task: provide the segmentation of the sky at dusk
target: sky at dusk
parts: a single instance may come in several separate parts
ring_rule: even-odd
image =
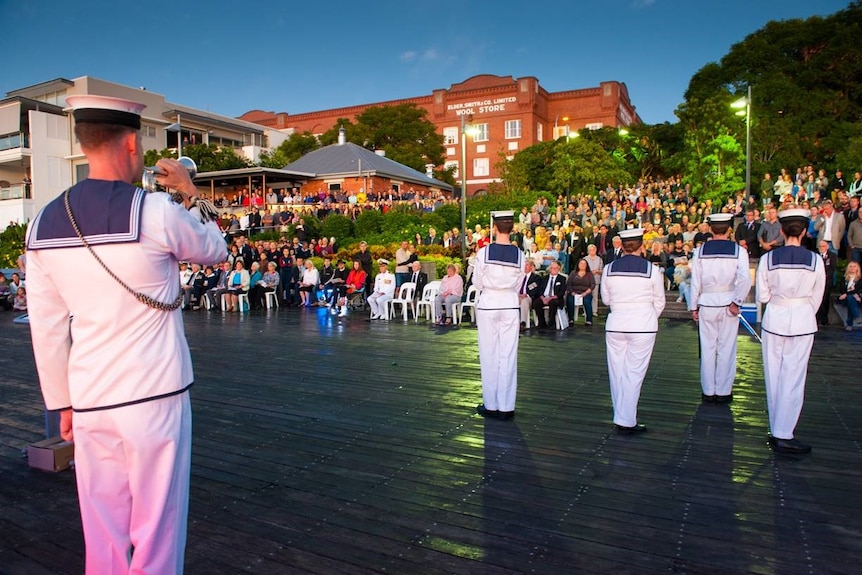
[[[691,76],[706,63],[719,60],[735,44],[770,21],[831,14],[848,6],[848,0],[577,0],[418,2],[412,0],[324,1],[267,0],[253,1],[196,0],[139,2],[91,0],[0,0],[0,20],[3,24],[5,56],[0,64],[0,94],[57,78],[72,79],[86,75],[163,94],[171,102],[234,117],[253,109],[298,113],[426,95],[479,74],[537,77],[542,87],[551,92],[598,86],[603,80],[626,83],[632,103],[645,123],[675,122],[674,110],[681,102]]]

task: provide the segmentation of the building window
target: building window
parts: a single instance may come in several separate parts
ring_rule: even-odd
[[[543,142],[543,124],[539,123],[538,125],[537,123],[537,141],[541,142],[542,140]]]
[[[458,139],[459,127],[446,127],[443,129],[444,141],[444,145],[454,145],[458,144]]]
[[[511,120],[505,122],[505,139],[518,139],[522,137],[521,126],[521,119]]]
[[[156,138],[156,127],[148,125],[144,125],[141,130],[142,136],[148,138]]]
[[[597,123],[590,123],[585,125],[585,128],[589,130],[598,130],[602,128],[603,127],[603,123],[599,122]]]
[[[489,131],[487,122],[482,124],[477,124],[473,126],[475,131],[474,142],[484,142],[489,140]]]
[[[450,156],[454,156],[456,153],[456,148],[447,148],[447,155]]]
[[[473,162],[473,177],[487,177],[489,174],[489,158],[475,158]]]

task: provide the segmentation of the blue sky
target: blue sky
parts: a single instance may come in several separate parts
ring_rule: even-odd
[[[592,87],[607,79],[624,82],[641,117],[647,124],[677,120],[673,114],[693,74],[706,63],[719,60],[732,46],[769,21],[830,14],[847,6],[848,0],[577,0],[419,2],[411,0],[325,0],[297,2],[293,0],[206,1],[0,0],[0,22],[4,22],[4,57],[0,66],[0,93],[60,77],[71,78],[87,75],[164,94],[169,101],[234,117],[252,109],[296,113],[424,95],[479,74],[535,76],[546,90],[555,91]]]

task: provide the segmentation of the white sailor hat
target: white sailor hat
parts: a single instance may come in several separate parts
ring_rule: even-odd
[[[733,218],[733,214],[727,213],[716,213],[708,215],[708,223],[727,223],[731,222]]]
[[[618,233],[619,237],[623,240],[640,238],[643,236],[644,230],[641,228],[632,228],[623,230]]]
[[[495,220],[500,219],[514,219],[514,210],[505,210],[503,211],[491,211],[491,218]]]
[[[104,96],[88,95],[73,95],[66,98],[67,104],[73,108],[73,115],[77,123],[96,123],[121,125],[139,129],[141,125],[140,120],[141,112],[147,105],[124,99]]]
[[[803,208],[790,208],[778,212],[778,219],[780,220],[798,218],[810,219],[810,211]]]
[[[388,266],[389,265],[389,261],[386,259],[385,259],[382,258],[377,261],[378,265]]]

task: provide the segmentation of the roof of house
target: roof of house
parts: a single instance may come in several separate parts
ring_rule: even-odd
[[[335,144],[310,152],[282,169],[294,172],[313,173],[316,177],[351,176],[380,176],[453,192],[453,186],[437,179],[431,178],[420,172],[355,144],[347,142],[343,144]]]

